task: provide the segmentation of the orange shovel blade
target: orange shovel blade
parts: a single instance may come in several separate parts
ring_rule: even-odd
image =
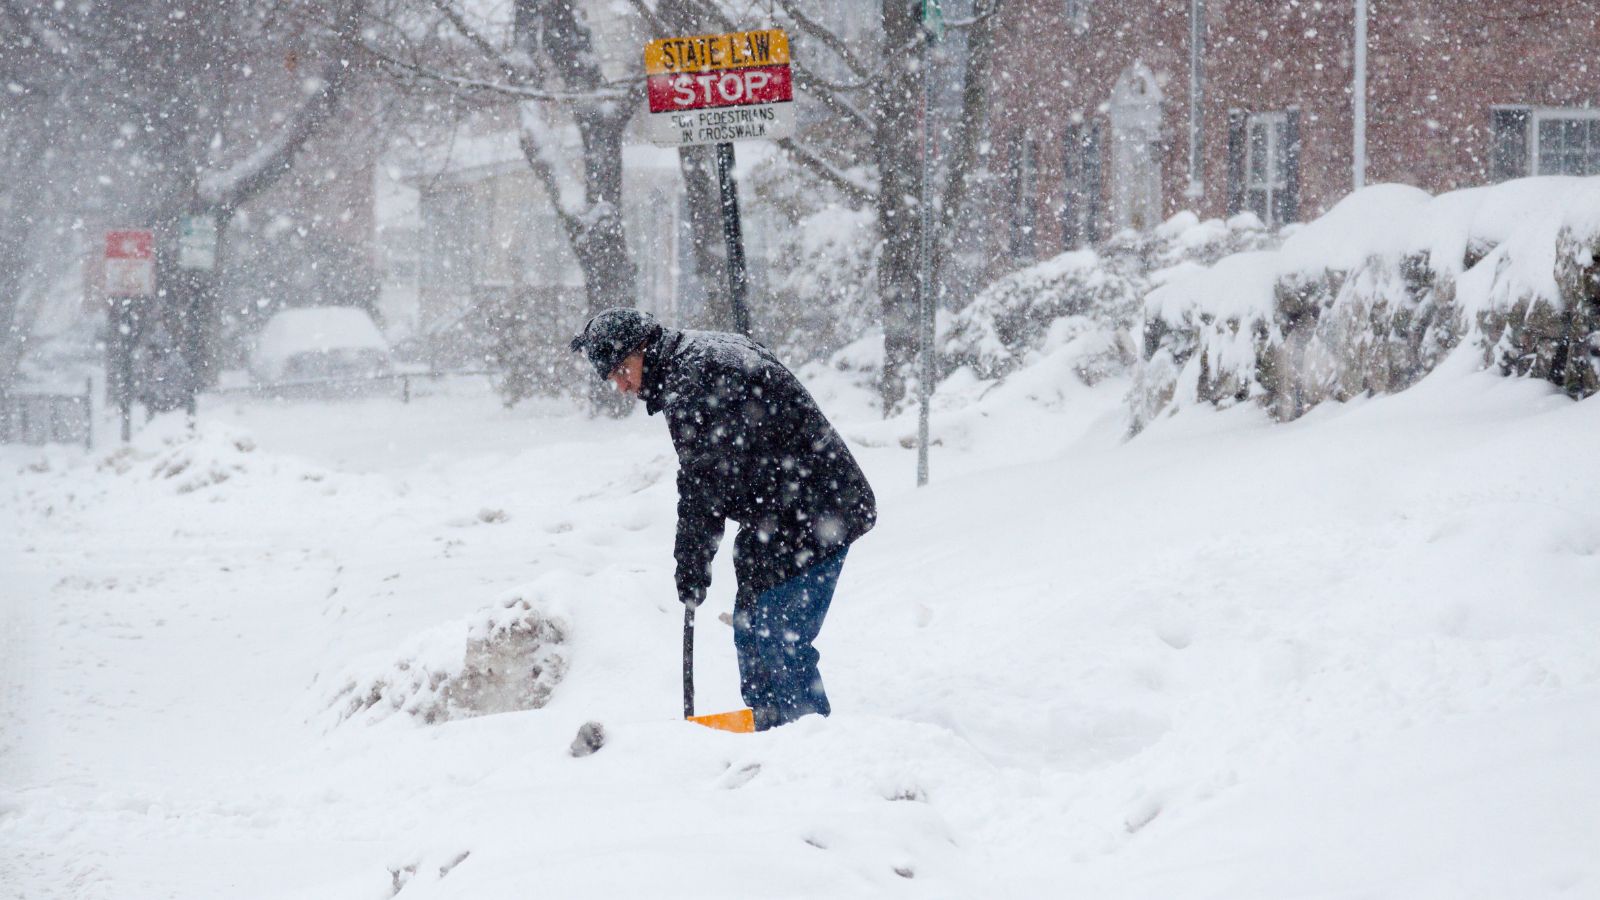
[[[754,724],[753,710],[748,708],[728,712],[688,717],[688,721],[710,728],[738,733],[751,733],[755,731]]]

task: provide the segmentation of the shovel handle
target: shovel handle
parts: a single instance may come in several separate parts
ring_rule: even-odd
[[[694,644],[694,616],[695,608],[692,603],[684,603],[683,656],[683,694],[684,716],[687,720],[694,715],[694,687],[693,666]]]

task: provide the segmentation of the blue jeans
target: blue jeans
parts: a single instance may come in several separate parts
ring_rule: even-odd
[[[736,648],[744,703],[753,709],[757,731],[789,723],[807,714],[829,715],[831,710],[817,666],[819,655],[812,644],[823,625],[847,551],[843,549],[789,580],[756,594],[739,592],[734,620]]]

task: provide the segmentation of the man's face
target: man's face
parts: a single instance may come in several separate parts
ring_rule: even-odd
[[[619,392],[629,395],[637,395],[642,384],[643,352],[635,352],[627,357],[612,371],[609,378]]]

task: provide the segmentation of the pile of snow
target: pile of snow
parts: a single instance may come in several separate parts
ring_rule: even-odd
[[[1534,178],[1431,196],[1416,188],[1383,184],[1357,192],[1287,237],[1280,249],[1229,255],[1208,266],[1186,263],[1159,273],[1144,303],[1144,345],[1132,403],[1135,430],[1162,412],[1194,403],[1260,402],[1280,420],[1294,419],[1321,401],[1402,390],[1432,370],[1471,334],[1488,363],[1498,362],[1507,373],[1534,375],[1562,385],[1572,396],[1585,396],[1597,389],[1592,344],[1600,300],[1594,279],[1594,252],[1600,241],[1594,210],[1600,203],[1600,179]]]
[[[541,708],[569,668],[565,647],[571,629],[564,614],[552,610],[550,599],[541,592],[530,590],[511,593],[478,614],[428,629],[401,646],[396,660],[352,665],[336,681],[339,686],[325,702],[341,722],[354,718],[369,725],[402,711],[424,723],[433,724],[473,716]]]
[[[161,418],[133,444],[118,447],[101,458],[98,468],[121,475],[140,474],[170,487],[175,494],[187,494],[217,486],[243,475],[249,471],[256,444],[250,436],[224,428],[188,429],[180,417],[174,415]]]

